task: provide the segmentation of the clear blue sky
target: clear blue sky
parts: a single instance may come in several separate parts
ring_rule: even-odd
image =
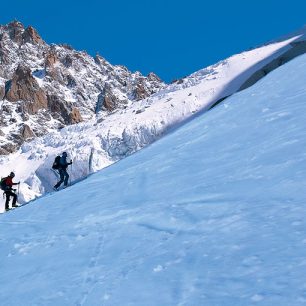
[[[71,0],[56,0],[48,1],[28,0],[2,1],[0,13],[0,24],[5,24],[14,19],[19,20],[27,26],[31,25],[36,28],[45,41],[49,43],[67,43],[79,50],[85,50],[92,55],[98,53],[113,64],[123,64],[133,71],[138,70],[144,74],[153,71],[166,81],[182,77],[229,56],[283,35],[302,27],[306,22],[306,3],[302,0],[279,1],[273,0],[236,1],[224,0],[114,0],[89,0],[85,1]]]

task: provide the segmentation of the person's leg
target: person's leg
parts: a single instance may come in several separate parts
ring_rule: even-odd
[[[64,174],[64,178],[65,176],[64,181],[64,186],[67,186],[68,185],[69,175],[65,169]]]
[[[5,205],[5,209],[8,210],[9,208],[10,194],[9,190],[8,192],[7,190],[5,193],[6,198]]]
[[[12,206],[14,207],[18,206],[16,205],[17,199],[17,194],[16,194],[12,192],[11,195],[13,197]]]
[[[59,172],[60,177],[60,181],[58,181],[58,183],[53,187],[56,188],[57,188],[63,183],[64,179],[64,173],[62,169],[60,169]]]

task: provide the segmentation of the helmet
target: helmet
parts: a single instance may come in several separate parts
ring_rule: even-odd
[[[67,156],[67,152],[63,152],[62,154],[63,156]]]
[[[14,172],[11,172],[9,176],[13,178],[14,176],[15,178],[15,176]]]

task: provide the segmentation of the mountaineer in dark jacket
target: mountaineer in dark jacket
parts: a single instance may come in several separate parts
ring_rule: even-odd
[[[54,187],[55,190],[57,190],[64,181],[64,187],[67,187],[68,183],[69,175],[67,172],[67,167],[72,164],[72,159],[68,164],[67,159],[67,153],[65,152],[63,152],[61,157],[60,158],[59,163],[58,170],[60,177],[60,179]]]

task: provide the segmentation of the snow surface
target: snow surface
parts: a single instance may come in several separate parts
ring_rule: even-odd
[[[64,151],[69,152],[71,157],[74,161],[73,168],[68,170],[72,173],[71,179],[75,181],[85,177],[90,173],[97,171],[135,152],[158,139],[172,128],[177,126],[200,111],[205,111],[220,99],[235,93],[246,80],[255,72],[291,48],[290,43],[296,40],[300,37],[296,36],[283,41],[271,44],[249,51],[238,54],[207,68],[201,70],[191,75],[180,82],[170,85],[149,98],[133,103],[125,110],[119,110],[112,115],[106,117],[102,114],[95,119],[80,124],[67,127],[59,131],[52,132],[29,143],[23,145],[19,152],[0,158],[0,173],[3,177],[12,171],[16,172],[16,179],[22,182],[19,199],[19,203],[24,203],[51,190],[57,179],[50,169],[55,156]],[[3,202],[0,209],[4,210]]]
[[[306,226],[305,222],[306,208],[306,152],[306,118],[306,56],[301,56],[273,72],[252,87],[235,95],[144,149],[62,191],[48,195],[23,207],[0,216],[0,301],[5,306],[18,305],[84,305],[182,305],[237,306],[256,305],[301,306],[306,304]]]

